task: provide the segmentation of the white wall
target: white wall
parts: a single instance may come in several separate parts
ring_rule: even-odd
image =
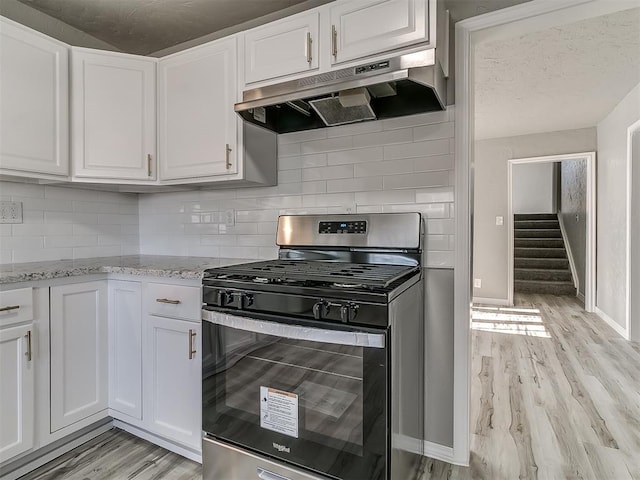
[[[560,189],[559,214],[563,222],[567,238],[568,246],[573,259],[578,279],[578,292],[584,296],[585,292],[586,250],[586,239],[587,235],[586,224],[586,214],[587,202],[586,198],[587,188],[587,160],[565,160],[560,163]]]
[[[512,175],[512,205],[513,213],[517,214],[540,213],[556,213],[555,202],[554,163],[533,163],[531,164],[518,164],[514,165]]]
[[[453,155],[454,135],[453,110],[450,106],[448,111],[282,135],[278,138],[278,186],[271,187],[231,189],[140,195],[140,231],[141,253],[150,254],[213,256],[265,259],[276,257],[275,234],[277,218],[279,214],[420,211],[427,217],[427,262],[429,266],[454,267]],[[235,226],[227,226],[219,221],[220,213],[226,209],[235,209]]]
[[[0,200],[22,202],[24,223],[20,224],[0,224],[0,264],[13,263],[134,254],[139,252],[138,217],[138,202],[137,195],[94,191],[72,188],[8,182],[2,181],[0,185]]]
[[[628,154],[628,128],[640,119],[640,83],[597,125],[598,157],[598,222],[597,243],[598,247],[597,270],[597,292],[596,307],[622,327],[626,327],[627,283],[627,241],[627,196],[628,164],[631,160]]]
[[[630,291],[636,293],[631,296],[630,324],[631,330],[631,340],[640,342],[640,297],[637,293],[640,289],[640,126],[639,124],[633,135],[632,142],[632,192],[631,215],[631,246],[630,250],[631,254],[631,278]]]
[[[508,234],[506,224],[502,226],[495,226],[495,216],[500,215],[506,217],[508,210],[508,160],[513,159],[592,151],[596,150],[596,128],[582,129],[477,141],[474,146],[475,150],[474,219],[474,244],[473,277],[482,279],[482,288],[474,288],[473,297],[486,298],[506,303],[508,296]]]

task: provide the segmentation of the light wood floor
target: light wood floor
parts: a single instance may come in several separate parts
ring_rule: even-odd
[[[471,467],[463,468],[430,459],[425,459],[420,480],[441,479],[533,480],[537,479],[640,480],[640,344],[627,342],[594,315],[586,313],[574,298],[543,295],[517,295],[515,309],[500,309],[490,306],[474,308],[471,417],[472,421]],[[201,469],[199,465],[125,433],[114,429],[23,478],[29,480],[75,479],[79,480],[144,479],[201,479]]]

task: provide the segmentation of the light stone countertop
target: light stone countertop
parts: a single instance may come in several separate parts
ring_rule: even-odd
[[[133,255],[129,256],[101,257],[83,259],[50,261],[0,265],[0,284],[5,284],[104,273],[126,274],[136,276],[151,276],[168,278],[191,279],[201,279],[205,269],[219,266],[259,261],[254,259],[236,259],[208,257],[169,256],[149,255]]]

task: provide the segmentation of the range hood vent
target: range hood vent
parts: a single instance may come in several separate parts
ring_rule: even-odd
[[[235,104],[235,110],[245,120],[278,133],[286,133],[371,120],[389,118],[445,109],[445,92],[446,82],[441,67],[436,60],[434,48],[385,60],[246,91],[243,95],[243,102]]]

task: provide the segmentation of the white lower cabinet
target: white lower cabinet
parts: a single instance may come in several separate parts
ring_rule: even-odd
[[[33,324],[29,324],[0,329],[0,463],[31,449],[34,445],[34,371],[31,346],[33,330]]]
[[[144,374],[144,423],[150,431],[196,450],[201,451],[201,360],[200,347],[201,328],[199,322],[195,322],[147,315],[145,319],[143,350]]]
[[[51,366],[51,432],[71,425],[90,416],[103,412],[107,417],[108,398],[107,281],[96,281],[83,283],[50,287],[50,344]]]
[[[129,418],[142,420],[142,319],[141,283],[132,281],[119,281],[111,280],[109,284],[109,392],[109,405],[113,417],[128,422]]]

